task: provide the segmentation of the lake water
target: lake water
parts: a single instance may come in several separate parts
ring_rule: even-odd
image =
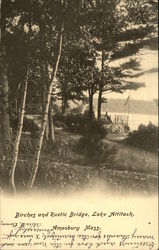
[[[129,120],[128,125],[129,123],[130,130],[136,130],[140,124],[148,125],[149,121],[150,122],[155,125],[158,125],[158,116],[156,115],[140,114],[130,113],[129,116]],[[127,114],[125,113],[116,113],[110,112],[107,114],[111,115],[112,120],[114,120],[116,114],[117,115],[122,116],[126,116],[127,118]]]
[[[130,113],[129,116],[129,122],[128,120],[129,127],[131,131],[134,130],[138,129],[138,126],[141,124],[148,125],[149,121],[150,122],[153,124],[158,126],[158,117],[157,115],[153,115],[141,114]],[[115,117],[116,116],[125,116],[123,117],[127,118],[127,114],[126,113],[108,112],[108,115],[110,115],[113,122]],[[29,115],[24,115],[28,118],[36,120],[36,121],[40,127],[41,121],[40,116],[38,115],[31,115],[27,114]],[[101,114],[104,115],[105,115],[105,112]]]

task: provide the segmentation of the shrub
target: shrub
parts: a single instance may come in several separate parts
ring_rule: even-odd
[[[84,105],[78,105],[78,106],[71,109],[70,108],[70,113],[75,115],[79,115],[82,114],[83,106]]]
[[[69,130],[69,131],[73,132],[77,132],[81,133],[82,130],[86,121],[85,117],[83,117],[83,116],[79,114],[75,115],[69,114],[66,116],[62,116],[64,115],[58,113],[54,115],[55,126],[56,126],[65,125]]]
[[[84,136],[88,137],[89,138],[90,136],[90,139],[93,138],[103,139],[108,133],[108,130],[103,121],[98,122],[97,120],[88,120],[83,131]]]
[[[38,126],[34,120],[35,119],[28,119],[28,118],[24,116],[23,125],[23,132],[29,131],[30,133],[34,135],[35,134],[39,131],[39,127]],[[18,127],[18,120],[17,116],[15,116],[11,115],[10,118],[10,124],[14,132],[15,131],[16,131]]]
[[[6,187],[7,189],[8,185],[9,173],[9,168],[11,164],[12,151],[11,147],[4,147],[4,145],[0,143],[0,187]]]
[[[70,132],[81,133],[79,134],[86,135],[90,135],[90,136],[98,134],[100,138],[104,138],[108,132],[108,130],[105,126],[104,122],[103,121],[99,122],[96,120],[95,119],[91,120],[87,114],[78,114],[72,115],[74,114],[69,114],[66,116],[62,116],[62,115],[58,113],[54,115],[55,126],[59,126],[61,124],[65,124]]]
[[[100,163],[105,162],[109,159],[110,161],[113,155],[114,156],[117,152],[117,144],[109,142],[99,138],[99,136],[90,137],[86,136],[85,136],[81,138],[78,143],[77,148],[79,152],[80,153],[84,154],[89,160],[91,162],[96,163]]]
[[[158,144],[158,127],[154,125],[151,123],[150,123],[146,126],[142,124],[138,127],[138,130],[136,130],[130,133],[128,137],[124,142],[128,144],[132,145],[136,147],[138,147],[151,152],[157,152]]]

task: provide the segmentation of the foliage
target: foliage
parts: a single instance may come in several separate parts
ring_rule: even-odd
[[[11,147],[7,148],[4,147],[4,143],[3,145],[0,141],[0,188],[1,186],[4,187],[8,187],[9,170],[9,166],[11,161],[12,154],[12,150]]]
[[[109,159],[110,161],[111,156],[115,154],[117,152],[117,148],[115,144],[110,143],[104,140],[105,137],[108,133],[108,129],[103,121],[98,122],[98,121],[94,119],[95,120],[89,120],[85,126],[85,128],[83,132],[84,136],[81,138],[80,139],[77,145],[77,150],[78,152],[83,154],[88,158],[90,162],[97,162],[95,163],[105,162]]]
[[[57,84],[56,86],[57,98],[61,100],[62,102],[63,113],[65,113],[66,108],[69,107],[69,101],[74,101],[72,102],[80,101],[84,101],[85,97],[85,95],[84,91],[88,90],[89,86],[92,82],[92,72],[97,72],[97,70],[95,66],[95,58],[96,54],[92,47],[87,45],[83,46],[79,46],[78,42],[69,44],[67,40],[64,45],[65,50],[63,52],[60,65],[59,67],[58,74]],[[88,61],[89,59],[92,60],[91,65]],[[85,44],[86,42],[88,38],[86,38]]]
[[[61,133],[56,135],[56,146],[53,147],[49,146],[49,150],[47,150],[48,146],[44,147],[41,156],[40,167],[37,176],[35,188],[45,188],[51,191],[51,193],[55,191],[56,193],[63,192],[70,188],[74,190],[84,189],[84,186],[93,188],[97,182],[95,182],[97,175],[96,162],[92,162],[84,156],[80,154],[76,154],[73,152],[73,148],[79,138],[77,134],[73,140],[70,135],[67,136]],[[157,190],[157,155],[147,152],[146,153],[126,145],[119,144],[118,147],[119,147],[117,155],[112,155],[111,159],[101,163],[101,177],[104,182],[104,187],[108,187],[112,190],[116,190],[119,192],[126,192],[139,191],[144,193],[152,193]],[[29,177],[31,160],[33,156],[30,150],[26,153],[25,151],[20,154],[16,171],[16,181],[18,190],[22,191],[26,184]],[[0,187],[8,191],[8,169],[10,165],[11,158],[11,154],[9,151],[6,159],[0,154]],[[21,145],[25,145],[29,143],[30,140],[28,136],[22,136]],[[63,152],[58,151],[63,148]]]
[[[62,122],[70,132],[81,133],[79,134],[90,136],[88,137],[96,136],[100,138],[104,138],[108,132],[107,127],[105,127],[105,123],[102,121],[99,122],[95,119],[93,119],[93,120],[89,118],[89,114],[88,113],[84,114],[73,114],[71,113],[67,115],[63,116],[62,114],[58,113],[56,113],[54,117],[55,123],[57,126]]]
[[[55,114],[54,118],[55,122],[55,124],[59,125],[61,121],[66,126],[69,131],[74,132],[82,133],[84,131],[86,123],[88,118],[80,114],[74,114],[76,115],[69,114],[65,116],[64,116],[61,114]]]
[[[23,132],[29,132],[34,136],[37,132],[38,134],[39,129],[38,125],[35,123],[33,119],[29,119],[25,117],[24,116],[23,128]],[[12,114],[11,116],[10,114],[10,125],[14,133],[17,129],[18,123],[18,118],[16,116]]]
[[[150,123],[146,126],[142,124],[138,127],[138,130],[136,130],[130,133],[127,139],[125,139],[125,143],[137,147],[144,149],[151,152],[157,152],[158,144],[158,127]]]
[[[98,139],[102,139],[108,134],[108,130],[106,126],[104,121],[100,121],[99,123],[96,119],[92,120],[89,120],[86,125],[84,132],[84,134],[87,138],[91,138],[90,139],[94,137]]]
[[[83,106],[84,105],[78,105],[78,106],[71,109],[70,112],[72,115],[77,114],[82,114]]]
[[[85,136],[80,139],[77,147],[80,153],[84,154],[89,160],[91,162],[97,163],[99,164],[103,162],[107,163],[108,159],[110,163],[112,161],[112,157],[117,153],[117,145],[113,143],[108,142],[101,139],[97,135],[93,137]]]
[[[99,107],[102,102],[102,92],[114,91],[121,93],[128,89],[137,89],[145,84],[133,82],[128,79],[134,77],[130,70],[138,70],[139,64],[134,61],[128,62],[120,67],[112,67],[108,64],[116,59],[124,58],[136,54],[139,50],[145,46],[151,49],[156,49],[156,1],[146,0],[141,1],[131,0],[126,1],[116,0],[109,1],[97,0],[51,0],[1,0],[2,14],[2,22],[1,29],[4,54],[0,64],[1,71],[4,72],[3,77],[0,82],[1,104],[5,101],[6,110],[3,109],[7,115],[9,108],[11,113],[15,112],[18,118],[21,111],[20,107],[24,90],[24,85],[29,60],[30,68],[28,85],[27,106],[32,106],[33,103],[40,99],[39,106],[45,107],[45,104],[50,103],[50,99],[54,100],[58,99],[62,100],[63,110],[64,114],[70,100],[74,102],[80,100],[84,101],[87,92],[89,95],[89,102],[91,114],[93,113],[93,96],[99,90]],[[107,130],[102,123],[97,123],[93,116],[91,122],[88,116],[79,114],[62,116],[59,114],[55,114],[56,124],[59,121],[64,122],[70,131],[78,132],[86,136],[86,152],[90,155],[93,151],[95,159],[104,159],[106,154],[111,155],[115,150],[109,151],[108,147],[104,146],[105,142],[101,141],[107,132]],[[53,74],[55,68],[58,49],[58,40],[60,27],[64,27],[63,34],[63,42],[62,53],[60,52],[61,59],[56,78],[56,84],[48,90],[48,85],[52,78],[57,74]],[[24,121],[23,131],[30,131],[33,135],[40,129],[33,122],[26,119]],[[17,127],[17,119],[10,116],[11,125],[16,131]],[[101,56],[102,66],[100,71],[97,67],[97,58]],[[43,122],[46,123],[48,114],[45,111]],[[25,146],[21,144],[21,153],[25,152]],[[9,121],[5,131],[10,132]],[[1,129],[4,124],[1,118]],[[7,84],[5,90],[5,79]],[[6,93],[6,98],[2,93]],[[138,76],[143,74],[139,72]],[[43,145],[39,145],[39,149]],[[56,146],[52,150],[56,150]],[[47,94],[49,98],[46,99]],[[140,133],[142,134],[144,129]]]
[[[65,22],[62,54],[58,72],[57,83],[53,88],[54,94],[54,98],[62,99],[63,105],[67,107],[69,101],[84,100],[86,91],[92,96],[97,90],[97,86],[101,85],[101,75],[97,68],[96,62],[96,58],[99,58],[102,50],[104,51],[103,59],[105,64],[103,70],[103,92],[112,91],[122,92],[127,89],[137,88],[143,86],[129,81],[127,83],[122,81],[123,75],[117,74],[117,70],[111,68],[108,63],[116,58],[121,58],[133,55],[141,49],[144,45],[151,47],[153,40],[155,45],[156,31],[156,17],[155,2],[151,1],[143,1],[140,3],[134,0],[124,1],[93,1],[65,1],[63,13],[61,7],[63,1],[51,0],[53,1],[35,0],[22,1],[16,0],[13,1],[7,0],[2,2],[2,9],[5,14],[5,19],[7,28],[5,34],[6,59],[8,67],[9,93],[9,98],[10,106],[14,107],[15,99],[21,100],[22,88],[22,84],[25,78],[27,65],[28,37],[28,21],[31,15],[32,20],[30,50],[31,58],[31,69],[29,79],[27,102],[31,104],[41,95],[41,89],[45,89],[49,79],[48,68],[50,72],[55,64],[55,60],[57,49],[56,44],[59,26],[63,15]]]

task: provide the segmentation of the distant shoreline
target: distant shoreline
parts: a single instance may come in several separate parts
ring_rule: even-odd
[[[130,113],[135,114],[155,115],[158,115],[158,106],[156,102],[155,101],[151,101],[135,100],[131,99],[130,102]],[[124,114],[128,113],[128,106],[123,104],[126,102],[122,99],[108,99],[107,103],[103,103],[102,106],[102,113],[106,112],[110,113],[108,112],[126,113]],[[94,99],[94,110],[97,110],[97,99]]]

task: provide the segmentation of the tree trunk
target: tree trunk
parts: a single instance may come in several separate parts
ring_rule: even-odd
[[[104,78],[103,80],[104,68],[104,52],[102,49],[101,67],[101,80],[99,88],[98,101],[98,121],[102,120],[101,119],[101,114],[102,100],[102,95],[104,83],[103,84]]]
[[[17,117],[18,114],[18,104],[17,95],[14,100],[15,100],[15,113]]]
[[[21,93],[21,89],[19,89],[17,95],[17,120],[19,123],[20,117],[20,108],[22,105],[21,98],[20,97]]]
[[[27,61],[28,59],[28,64],[27,68],[26,77],[24,81],[24,88],[22,92],[21,104],[21,108],[19,116],[18,127],[15,140],[13,154],[12,162],[11,167],[9,174],[9,185],[15,194],[16,193],[15,180],[15,171],[17,163],[19,150],[20,141],[22,133],[24,117],[26,100],[27,91],[29,75],[30,71],[30,35],[32,20],[32,0],[30,0],[30,10],[29,21],[29,28],[28,47],[28,56]]]
[[[49,141],[49,129],[48,118],[47,121],[45,131],[45,137],[46,141]]]
[[[1,112],[0,110],[1,116],[1,120],[0,118],[1,126],[1,132],[2,142],[5,148],[9,146],[11,143],[10,125],[9,116],[9,112],[8,95],[8,82],[7,77],[5,71],[5,69],[1,69],[3,70],[3,72],[1,71],[0,81],[2,82],[0,83],[1,89],[1,98],[0,102]],[[2,67],[4,66],[2,65],[1,65]]]
[[[62,115],[64,115],[66,111],[67,105],[67,101],[65,97],[63,97],[62,102]]]
[[[7,148],[11,143],[10,127],[9,114],[8,94],[8,83],[6,65],[5,60],[6,56],[5,43],[4,45],[5,27],[5,17],[1,14],[3,14],[2,9],[2,3],[0,0],[0,18],[1,22],[0,31],[0,112],[1,116],[0,118],[1,136],[2,142],[4,146],[4,148]]]
[[[46,96],[46,89],[44,85],[44,83],[45,79],[42,70],[41,72],[42,76],[41,77],[41,82],[43,79],[43,83],[41,85],[41,93],[42,107],[42,116],[43,116],[45,112],[45,108]],[[47,121],[45,132],[45,138],[47,142],[49,139],[49,132],[48,123]]]
[[[53,119],[51,107],[49,109],[48,119],[49,129],[49,142],[52,143],[55,141],[54,130]]]
[[[59,35],[59,40],[58,42],[59,48],[56,63],[53,74],[51,78],[51,80],[47,95],[45,107],[45,112],[43,116],[40,133],[39,141],[38,141],[36,150],[34,159],[32,171],[27,185],[28,189],[31,189],[33,187],[36,176],[37,171],[38,169],[40,154],[43,141],[44,135],[45,130],[48,117],[48,114],[51,97],[52,92],[52,88],[55,80],[61,55],[62,46],[62,42],[63,34],[62,36],[63,30],[63,25],[62,25],[60,34]]]
[[[91,121],[93,118],[93,94],[91,93],[89,93],[89,117]],[[90,92],[90,91],[89,90],[89,92]]]
[[[9,184],[11,189],[12,189],[14,193],[16,193],[15,180],[14,181],[15,172],[18,156],[19,150],[19,146],[22,133],[23,124],[25,109],[26,98],[28,82],[29,74],[29,65],[28,68],[25,82],[24,83],[24,89],[22,101],[22,105],[20,115],[20,120],[19,120],[17,132],[15,141],[14,145],[13,156],[12,163],[9,175]]]
[[[40,62],[41,80],[41,92],[42,110],[42,114],[43,116],[45,111],[46,93],[47,89],[46,74],[47,74],[46,69],[46,63],[47,65],[46,58],[45,48],[46,46],[46,35],[45,22],[41,20],[40,25],[40,48],[41,46],[40,55]],[[47,123],[45,131],[45,138],[47,142],[49,139],[49,128],[48,123]]]
[[[101,119],[101,113],[102,99],[102,88],[99,89],[98,100],[98,121],[102,120]]]

